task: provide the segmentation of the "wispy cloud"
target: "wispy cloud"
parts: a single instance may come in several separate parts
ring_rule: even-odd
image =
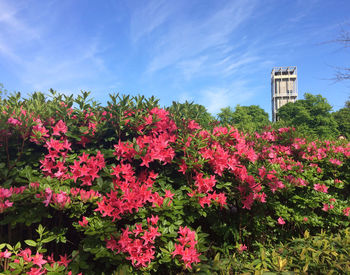
[[[36,40],[40,38],[39,34],[34,28],[30,27],[21,20],[20,20],[18,15],[19,11],[23,9],[23,6],[20,5],[16,6],[10,5],[3,1],[1,1],[0,4],[0,57],[8,60],[12,62],[19,63],[21,62],[21,58],[15,49],[19,46],[18,45],[34,39]]]
[[[63,86],[68,82],[80,82],[87,78],[94,78],[98,75],[100,75],[104,72],[107,73],[103,60],[98,56],[99,52],[98,47],[98,41],[91,41],[91,44],[85,47],[78,46],[70,50],[70,52],[66,54],[68,58],[61,59],[60,56],[51,55],[56,50],[53,46],[46,48],[42,53],[38,54],[30,61],[23,62],[21,78],[23,82],[31,86],[37,90],[47,89],[49,87],[58,87]]]
[[[43,1],[21,0],[0,0],[0,55],[1,81],[9,90],[18,89],[24,92],[36,90],[46,91],[51,87],[60,91],[77,92],[81,89],[90,89],[98,97],[103,97],[102,91],[119,91],[125,93],[141,92],[147,96],[156,95],[163,103],[169,103],[173,100],[192,100],[204,105],[214,113],[229,105],[233,107],[237,104],[258,104],[269,110],[269,74],[272,66],[295,65],[300,69],[299,90],[310,90],[314,83],[319,91],[325,89],[317,81],[321,76],[333,73],[323,69],[328,63],[341,65],[347,60],[344,52],[336,61],[335,46],[318,44],[335,38],[343,23],[349,20],[345,9],[349,6],[348,0],[341,0],[338,6],[325,1],[315,0],[306,1],[298,0],[281,5],[279,0],[272,1],[266,6],[266,1],[226,0],[214,1],[192,0],[153,0],[91,1],[69,1],[47,0]]]
[[[168,20],[170,16],[174,15],[181,5],[174,5],[174,2],[170,1],[162,0],[158,1],[147,1],[145,5],[139,5],[139,3],[135,6],[130,7],[131,13],[132,13],[130,25],[130,36],[133,43],[138,42],[141,38],[150,34],[156,30],[160,26]]]
[[[243,68],[245,65],[249,65],[255,63],[261,59],[260,57],[252,55],[254,54],[252,53],[247,51],[241,55],[230,56],[226,57],[224,61],[222,62],[218,62],[220,63],[215,66],[220,68],[220,72],[224,75],[222,76],[227,76],[231,75],[239,70],[241,74],[243,72]]]
[[[155,2],[151,1],[149,5],[145,10],[147,21],[144,22],[143,30],[133,35],[139,38],[147,34],[151,37],[149,49],[151,58],[146,71],[150,74],[171,66],[185,69],[184,74],[188,76],[191,71],[197,72],[199,67],[205,64],[204,62],[206,51],[210,50],[212,55],[219,54],[222,47],[232,43],[231,33],[240,26],[250,15],[254,8],[254,2],[238,1],[229,1],[222,5],[218,5],[215,9],[204,15],[198,16],[192,14],[194,11],[187,7],[186,12],[177,14],[177,16],[172,16],[178,5],[183,5],[182,1],[176,5],[168,6],[159,1]],[[163,35],[156,34],[156,27],[163,25]],[[132,22],[136,21],[135,17],[139,18],[139,12],[135,12],[132,16]],[[188,69],[183,65],[187,63],[192,67]],[[163,16],[157,16],[160,11]]]
[[[51,88],[60,88],[64,89],[70,87],[84,88],[89,82],[92,87],[93,81],[102,77],[106,80],[106,85],[110,86],[116,83],[116,77],[108,69],[103,58],[101,57],[105,49],[100,40],[99,33],[95,33],[87,38],[81,39],[77,37],[73,40],[68,35],[60,34],[53,35],[53,31],[57,29],[56,20],[49,22],[43,27],[36,27],[36,20],[31,16],[26,16],[26,12],[28,8],[25,2],[16,2],[20,4],[15,5],[10,2],[0,2],[0,58],[8,60],[11,65],[9,67],[20,82],[31,90],[38,90],[45,91]],[[44,8],[47,8],[46,12],[55,8],[55,13],[50,17],[60,17],[69,6],[54,6],[60,3],[48,3]]]
[[[4,28],[2,31],[7,33],[11,39],[11,33],[16,32],[20,32],[22,39],[39,39],[40,35],[36,29],[29,26],[22,21],[18,15],[18,12],[24,9],[26,5],[17,2],[17,6],[7,4],[6,2],[2,1],[0,4],[0,22]]]
[[[200,103],[206,107],[209,112],[213,114],[217,114],[220,110],[222,108],[229,106],[235,106],[238,104],[245,104],[254,96],[254,92],[249,88],[248,83],[244,80],[238,80],[231,85],[223,87],[215,87],[207,88],[200,92]]]
[[[20,58],[9,48],[4,41],[0,40],[0,55],[8,59],[17,63],[21,62],[20,61]]]
[[[196,58],[189,59],[178,62],[177,67],[179,69],[182,71],[184,76],[185,76],[186,80],[190,80],[193,76],[199,73],[203,74],[204,72],[204,68],[205,64],[208,59],[208,56],[203,55]]]
[[[246,38],[239,29],[250,17],[256,7],[257,1],[249,2],[243,1],[232,1],[218,2],[205,12],[196,13],[197,6],[191,6],[190,2],[177,1],[176,4],[168,0],[166,4],[161,1],[150,1],[147,7],[143,7],[142,11],[137,11],[131,14],[132,27],[143,25],[142,30],[132,32],[132,41],[136,44],[148,42],[147,51],[149,58],[146,67],[146,76],[161,74],[163,70],[174,75],[174,79],[191,82],[196,77],[202,78],[207,77],[218,80],[234,76],[230,83],[223,81],[220,85],[198,88],[195,96],[186,92],[181,93],[178,97],[179,102],[194,100],[199,97],[199,103],[207,107],[208,111],[216,114],[223,107],[243,103],[254,95],[249,87],[249,76],[242,76],[249,66],[255,62],[263,62],[256,47],[256,41]],[[187,7],[182,12],[178,12],[178,6]],[[139,19],[141,14],[141,18],[147,18],[147,20]]]

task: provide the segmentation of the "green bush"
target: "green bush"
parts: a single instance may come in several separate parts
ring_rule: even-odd
[[[327,234],[324,231],[311,237],[307,230],[303,237],[293,239],[275,247],[268,246],[264,246],[260,244],[256,244],[259,249],[254,253],[245,254],[239,253],[234,254],[230,257],[225,259],[221,259],[219,264],[220,255],[217,255],[212,266],[220,270],[221,273],[232,274],[298,274],[349,274],[350,270],[350,229],[348,228],[336,234]]]
[[[271,129],[260,133],[244,133],[231,126],[221,127],[206,114],[200,116],[195,113],[203,108],[192,104],[174,105],[168,110],[160,108],[157,99],[114,95],[105,107],[90,99],[86,92],[76,97],[60,95],[52,91],[49,98],[38,92],[23,100],[19,93],[0,100],[0,244],[0,271],[6,274],[33,274],[45,272],[49,274],[79,273],[90,274],[111,274],[118,272],[172,274],[252,271],[257,268],[272,270],[284,262],[284,254],[272,256],[273,248],[293,237],[298,238],[307,230],[313,236],[323,230],[327,236],[349,227],[350,197],[349,145],[347,140],[319,141],[302,139],[290,128]],[[257,243],[266,248],[265,257],[271,259],[269,265],[255,261],[260,248]],[[309,264],[310,270],[316,270],[318,265]],[[326,260],[320,253],[318,261]]]

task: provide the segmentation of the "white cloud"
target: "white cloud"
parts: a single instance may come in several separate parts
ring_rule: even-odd
[[[130,34],[132,42],[136,42],[145,36],[149,35],[154,31],[160,26],[165,23],[168,18],[177,11],[181,7],[178,5],[174,5],[174,1],[158,0],[154,1],[148,1],[140,5],[138,1],[137,5],[132,7],[130,11],[131,11]]]
[[[20,6],[9,5],[3,0],[0,4],[0,57],[12,62],[19,63],[23,60],[22,59],[16,48],[29,40],[37,40],[41,37],[38,32],[35,28],[29,26],[19,19],[20,17],[18,14],[23,7],[19,5]]]
[[[203,67],[208,59],[208,56],[199,56],[201,57],[191,59],[183,60],[185,61],[180,61],[177,65],[177,66],[182,72],[185,77],[186,81],[187,80],[191,79],[194,75],[200,72],[203,73]]]
[[[0,22],[3,27],[4,31],[2,32],[7,32],[7,33],[11,38],[11,33],[15,32],[17,33],[21,33],[21,38],[24,39],[39,39],[40,35],[36,29],[29,26],[22,20],[18,19],[21,17],[17,14],[26,7],[22,5],[13,6],[15,5],[9,5],[5,3],[7,2],[2,1],[4,2],[0,2]]]
[[[222,47],[229,47],[232,39],[231,35],[250,15],[254,8],[254,2],[238,1],[230,1],[215,10],[207,17],[198,19],[190,16],[186,17],[186,14],[175,17],[162,18],[162,24],[166,26],[166,31],[160,40],[156,38],[151,50],[152,56],[148,68],[148,72],[152,73],[170,66],[179,64],[195,57],[205,54],[206,51],[210,50],[212,54],[221,54]]]
[[[244,81],[237,81],[230,86],[224,87],[214,87],[206,89],[201,92],[199,97],[200,99],[200,104],[204,105],[210,113],[215,114],[219,113],[221,108],[227,107],[229,106],[234,107],[238,104],[243,104],[247,102],[254,96],[254,92],[247,88],[247,83]]]
[[[29,90],[35,90],[46,91],[50,88],[59,88],[66,89],[69,87],[75,87],[83,89],[87,83],[92,84],[103,78],[107,87],[116,83],[116,76],[109,71],[101,54],[106,50],[106,46],[101,45],[99,33],[96,33],[83,39],[76,37],[76,39],[71,39],[72,33],[54,33],[58,24],[63,24],[60,18],[70,6],[60,5],[60,3],[48,2],[40,6],[42,13],[46,16],[50,15],[49,23],[44,17],[39,20],[45,20],[46,24],[44,27],[36,25],[38,21],[34,18],[32,13],[27,13],[29,9],[27,2],[0,2],[0,56],[7,65],[8,71],[15,75],[19,82]]]
[[[7,59],[8,59],[17,63],[21,62],[20,61],[20,59],[7,45],[7,44],[0,40],[0,55],[1,55]]]
[[[220,66],[217,63],[217,67],[220,67],[220,68],[221,73],[225,76],[227,76],[231,75],[239,70],[241,75],[243,72],[243,66],[248,65],[250,65],[254,63],[258,63],[256,62],[262,59],[256,56],[252,56],[253,53],[247,52],[242,55],[238,56],[229,56],[225,58],[224,62],[220,62]]]
[[[96,38],[91,40],[90,45],[82,47],[82,45],[75,47],[68,53],[66,58],[62,59],[58,56],[49,54],[54,51],[55,47],[46,50],[29,62],[22,63],[22,69],[21,80],[25,83],[37,90],[43,90],[51,88],[66,86],[68,82],[73,86],[77,86],[77,83],[98,78],[103,76],[106,81],[112,81],[113,77],[104,64],[103,59],[99,57],[100,49],[98,39]],[[78,91],[84,87],[87,83],[83,83]]]

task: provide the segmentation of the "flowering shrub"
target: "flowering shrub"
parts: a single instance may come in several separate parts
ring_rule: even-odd
[[[192,269],[191,264],[194,263],[198,263],[200,262],[199,258],[199,254],[194,246],[198,243],[195,239],[195,232],[186,227],[186,225],[183,229],[180,225],[180,228],[178,232],[181,236],[177,239],[179,242],[179,244],[175,244],[175,249],[172,253],[173,258],[177,255],[181,256],[186,268]]]
[[[268,129],[260,133],[248,134],[240,132],[232,126],[224,127],[213,123],[205,128],[198,122],[160,108],[154,98],[112,96],[106,108],[88,99],[88,92],[75,98],[56,94],[52,90],[52,97],[49,101],[41,93],[35,93],[28,99],[21,99],[19,94],[0,101],[0,242],[8,243],[0,246],[0,270],[9,273],[45,274],[50,272],[95,274],[103,272],[110,274],[125,267],[130,272],[153,272],[210,270],[211,259],[219,252],[227,256],[238,250],[241,255],[255,251],[257,243],[278,243],[292,236],[300,236],[307,228],[313,235],[323,229],[330,233],[349,227],[350,210],[349,165],[350,148],[347,140],[333,141],[310,141],[297,137],[292,128]],[[40,225],[45,227],[50,237],[32,241],[33,231]],[[35,247],[36,251],[21,248],[24,244]]]

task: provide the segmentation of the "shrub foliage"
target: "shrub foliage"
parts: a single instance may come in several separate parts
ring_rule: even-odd
[[[50,98],[36,92],[25,100],[18,93],[0,100],[0,244],[0,271],[6,274],[95,274],[142,273],[177,274],[189,272],[213,273],[218,272],[248,272],[254,269],[264,271],[315,271],[319,262],[320,270],[326,270],[330,261],[339,261],[338,266],[333,265],[335,272],[349,268],[349,253],[342,251],[341,244],[330,237],[349,227],[350,202],[349,165],[350,148],[347,140],[325,141],[315,140],[311,142],[297,136],[292,128],[268,129],[260,133],[243,133],[231,126],[225,127],[219,126],[207,116],[201,121],[186,117],[183,113],[194,114],[195,105],[191,104],[165,109],[161,108],[155,98],[150,98],[113,95],[105,107],[89,99],[89,94],[85,92],[75,98],[51,92]],[[301,250],[299,238],[307,231],[312,236],[322,233],[325,240],[320,246],[316,237],[305,237],[306,250]],[[259,253],[260,260],[252,259]],[[281,242],[286,246],[277,248]]]

